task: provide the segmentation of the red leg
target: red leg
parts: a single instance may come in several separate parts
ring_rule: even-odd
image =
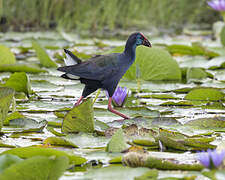
[[[129,119],[129,117],[119,112],[112,108],[112,97],[109,97],[108,104],[108,110],[113,113],[118,115],[125,119]]]
[[[74,105],[73,107],[74,107],[78,106],[81,102],[83,98],[83,97],[82,95]]]

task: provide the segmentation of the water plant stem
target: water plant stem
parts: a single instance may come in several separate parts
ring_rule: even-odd
[[[94,104],[98,97],[101,91],[101,89],[99,89],[96,94],[94,101],[93,99],[93,104]]]

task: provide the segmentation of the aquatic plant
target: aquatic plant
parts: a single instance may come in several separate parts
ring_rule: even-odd
[[[212,0],[207,2],[209,6],[217,11],[219,11],[221,14],[225,22],[225,0]]]
[[[218,168],[223,161],[225,157],[225,152],[224,150],[220,152],[218,152],[215,150],[208,149],[207,152],[201,152],[197,153],[198,159],[202,165],[203,165],[207,168]]]

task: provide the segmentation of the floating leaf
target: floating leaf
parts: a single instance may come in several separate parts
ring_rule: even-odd
[[[9,125],[9,121],[15,119],[24,118],[24,115],[23,115],[17,111],[14,112],[8,115],[4,122],[4,125]]]
[[[3,171],[0,175],[0,179],[3,180],[15,179],[18,180],[34,180],[38,179],[43,180],[55,180],[59,178],[68,167],[68,158],[64,156],[59,157],[55,158],[56,157],[50,157],[36,156],[20,162],[16,163],[12,165],[8,168]]]
[[[5,155],[1,155],[0,158],[0,173],[4,170],[9,167],[13,164],[24,160],[22,159],[17,156],[9,154],[3,154]]]
[[[211,129],[216,130],[217,128],[224,129],[225,127],[225,118],[223,117],[215,117],[213,118],[201,118],[189,121],[190,122],[185,123],[185,126],[195,126],[203,128]]]
[[[54,129],[53,127],[47,126],[47,128],[45,128],[53,134],[57,136],[66,136],[66,135],[59,132]],[[48,123],[49,123],[49,122],[48,121]],[[60,127],[61,127],[61,126],[60,125]]]
[[[202,79],[207,77],[207,74],[203,69],[199,68],[188,68],[186,76],[186,78],[188,82],[193,79]]]
[[[160,129],[159,131],[159,135],[157,136],[156,137],[156,141],[159,140],[162,142],[164,146],[174,149],[183,150],[206,150],[210,148],[213,149],[217,146],[209,144],[210,142],[214,140],[214,138],[210,138],[208,139],[207,137],[201,138],[189,137],[185,135],[175,131],[169,131],[164,129]]]
[[[185,97],[185,99],[190,100],[205,100],[216,101],[224,99],[225,95],[220,91],[216,89],[210,88],[200,88],[198,89],[194,89],[189,92]]]
[[[191,56],[201,55],[211,57],[215,57],[220,55],[215,52],[208,50],[199,43],[193,43],[192,46],[184,45],[178,45],[176,44],[167,46],[167,50],[172,54],[175,55],[173,54],[184,55],[193,55]]]
[[[104,148],[106,146],[109,139],[109,138],[102,136],[95,136],[91,134],[85,133],[79,133],[77,134],[70,134],[65,137],[65,139],[73,144],[75,144],[80,148]]]
[[[111,164],[121,164],[122,162],[122,156],[118,156],[113,158],[108,162]]]
[[[46,70],[43,70],[38,67],[31,66],[23,64],[14,64],[12,65],[0,65],[0,72],[20,72],[35,73],[46,72]]]
[[[150,170],[147,168],[140,167],[138,168],[132,168],[120,165],[112,165],[110,166],[97,169],[92,169],[85,173],[83,178],[86,179],[107,180],[113,180],[117,179],[124,180],[133,180],[135,176],[136,177],[139,176],[148,171]]]
[[[1,53],[0,60],[0,67],[1,65],[10,64],[15,64],[16,62],[16,60],[14,54],[10,51],[11,50],[3,45],[0,45],[0,55]]]
[[[67,153],[66,151],[62,151],[50,148],[34,147],[19,147],[21,148],[16,148],[5,151],[0,154],[11,154],[16,155],[22,158],[29,158],[35,156],[54,156],[58,157],[65,156],[69,158],[70,164],[79,165],[80,165],[86,162],[86,159],[80,156],[72,154]]]
[[[14,92],[14,90],[10,88],[0,87],[0,130],[1,130],[3,123],[5,120],[7,116],[9,108],[13,98]]]
[[[46,138],[43,142],[43,144],[53,145],[60,146],[74,147],[77,148],[78,146],[71,142],[63,138],[59,137],[50,137]]]
[[[199,164],[196,163],[196,159],[195,161],[193,158],[192,163],[186,163],[181,161],[176,158],[158,158],[154,157],[147,153],[140,153],[134,152],[130,152],[123,156],[123,164],[124,164],[131,167],[146,167],[159,169],[166,170],[191,170],[195,171],[198,170],[198,171],[203,169],[203,166]]]
[[[152,180],[157,179],[159,173],[158,170],[154,169],[153,169],[151,170],[150,170],[142,175],[138,177],[135,177],[134,180],[149,180],[147,179]]]
[[[94,130],[94,120],[93,107],[93,103],[91,99],[88,99],[78,106],[74,107],[72,110],[67,113],[63,121],[62,130],[62,132],[66,133],[79,132],[93,132]]]
[[[158,48],[138,47],[136,51],[136,59],[134,63],[129,69],[124,76],[126,78],[131,80],[135,79],[150,80],[180,80],[181,78],[181,71],[177,63],[171,56],[168,52],[162,49]],[[109,52],[122,52],[124,48],[125,47],[118,47]],[[139,74],[137,74],[137,71],[140,71]]]
[[[23,92],[29,96],[29,95],[31,92],[30,82],[28,77],[25,72],[15,72],[15,73],[11,75],[9,79],[8,79],[4,85],[4,86],[9,87],[15,89],[15,91],[19,92]]]
[[[42,131],[47,124],[47,121],[45,120],[43,120],[39,122],[33,119],[27,118],[23,117],[25,118],[13,119],[9,121],[9,126],[14,127],[16,128],[13,128],[13,132],[17,132],[18,134],[18,132],[22,133],[29,132],[42,132]]]
[[[112,137],[107,146],[106,152],[107,151],[108,152],[121,152],[126,149],[128,148],[128,144],[127,146],[123,133],[123,130],[122,129],[118,129]]]
[[[32,45],[35,51],[37,56],[39,59],[41,64],[45,67],[53,67],[53,68],[57,67],[56,63],[50,59],[50,58],[46,52],[39,44],[37,41],[33,40],[32,43]]]

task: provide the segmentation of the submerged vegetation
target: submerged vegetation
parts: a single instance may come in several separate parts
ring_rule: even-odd
[[[46,0],[42,1],[38,0],[24,0],[20,1],[10,0],[0,0],[0,24],[1,22],[0,30],[8,30],[8,29],[21,31],[62,28],[68,30],[77,30],[77,32],[81,33],[86,30],[93,32],[107,30],[114,30],[118,28],[128,29],[130,28],[135,29],[136,28],[152,29],[155,27],[166,27],[166,29],[176,28],[181,29],[184,25],[191,24],[196,24],[201,25],[213,23],[215,20],[220,18],[218,14],[206,6],[206,0],[162,0],[159,4],[159,0],[141,0],[137,2],[136,0],[100,0],[102,1],[96,0]]]

